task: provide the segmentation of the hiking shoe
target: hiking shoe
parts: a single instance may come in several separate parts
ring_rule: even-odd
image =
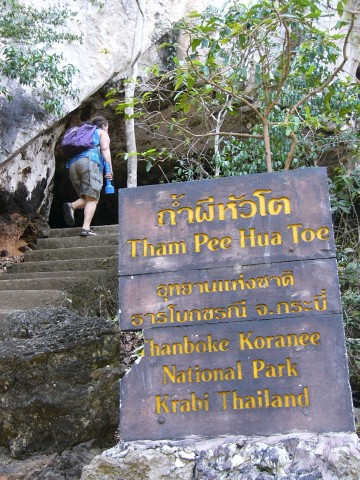
[[[64,203],[63,205],[63,209],[64,219],[67,225],[70,226],[74,226],[75,224],[74,210],[71,205],[70,203]]]
[[[80,234],[80,236],[86,237],[87,236],[96,236],[97,234],[92,230],[91,229],[89,230],[82,228]]]

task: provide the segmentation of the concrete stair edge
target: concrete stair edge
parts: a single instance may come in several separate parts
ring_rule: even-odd
[[[118,244],[106,245],[100,248],[97,246],[91,246],[47,249],[33,250],[26,252],[24,260],[25,263],[44,261],[43,259],[52,260],[56,260],[88,258],[99,258],[105,255],[113,255],[118,253]]]
[[[0,276],[0,284],[4,281],[35,279],[49,279],[53,280],[55,278],[72,278],[76,277],[83,278],[87,278],[88,274],[94,272],[108,272],[110,271],[117,275],[116,263],[115,266],[111,268],[91,270],[92,269],[80,270],[66,270],[44,271],[29,272],[17,273],[8,273]]]
[[[47,238],[67,237],[78,236],[80,232],[81,228],[79,225],[74,227],[62,228],[55,228],[50,230]],[[102,235],[111,234],[118,234],[119,230],[119,224],[112,224],[114,225],[109,225],[95,226],[91,228],[96,232],[98,236]]]
[[[88,308],[87,300],[90,308],[101,296],[111,294],[115,299],[117,295],[118,263],[118,225],[95,227],[99,235],[86,237],[79,237],[79,228],[51,230],[47,238],[38,239],[34,250],[28,250],[24,255],[24,261],[11,265],[14,270],[0,274],[0,321],[7,317],[12,313],[37,308],[56,307],[79,308]]]
[[[75,276],[72,271],[70,276],[59,276],[35,278],[13,279],[0,281],[0,291],[21,290],[60,290],[71,291],[74,285],[78,285],[80,289],[83,283],[94,284],[99,282],[102,280],[107,280],[111,278],[117,278],[117,270],[111,270],[95,270],[91,271],[91,276],[89,276],[89,271],[80,272]],[[82,282],[78,279],[82,277]]]
[[[34,295],[34,290],[10,291],[0,291],[0,299],[1,305],[0,312],[10,311],[23,311],[35,308],[38,308],[50,306],[68,306],[71,301],[71,295],[61,290],[52,289],[50,290],[45,290],[37,291],[37,295]]]
[[[84,237],[78,236],[61,237],[49,238],[42,238],[38,239],[35,246],[35,250],[51,249],[58,248],[67,248],[76,247],[78,248],[92,246],[100,247],[106,245],[118,245],[118,234],[109,234],[107,235],[101,235]]]
[[[7,275],[36,273],[37,272],[41,273],[50,272],[55,273],[61,271],[65,271],[72,272],[78,270],[82,270],[82,271],[95,269],[96,270],[108,266],[110,262],[117,266],[118,260],[118,256],[115,254],[109,256],[93,258],[78,258],[66,260],[58,259],[60,260],[44,260],[37,262],[24,262],[13,264],[9,273],[0,275],[0,281],[5,279]]]

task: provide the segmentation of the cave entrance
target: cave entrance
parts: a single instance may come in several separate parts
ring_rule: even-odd
[[[109,134],[111,141],[110,146],[113,166],[115,194],[106,195],[103,188],[97,209],[93,219],[92,226],[118,224],[118,189],[127,187],[127,163],[123,156],[126,151],[125,126],[123,117],[117,114],[109,107],[104,106],[107,91],[105,87],[98,91],[83,105],[69,115],[64,126],[64,130],[73,125],[77,125],[97,115],[105,116],[109,123]],[[61,135],[55,148],[55,160],[56,164],[53,182],[53,196],[49,219],[50,228],[66,228],[61,205],[65,202],[74,201],[77,197],[69,179],[68,169],[66,167],[66,161],[59,147]],[[174,166],[170,160],[155,166],[149,170],[147,166],[147,161],[139,155],[138,162],[138,186],[153,184],[170,181],[172,177]],[[159,143],[150,130],[144,131],[138,128],[136,130],[137,148],[138,152],[146,151],[150,148],[160,148]],[[83,219],[83,211],[75,211],[76,226],[81,227]]]
[[[66,228],[69,226],[64,222],[62,207],[63,203],[76,200],[77,195],[71,184],[68,173],[68,170],[65,166],[65,160],[62,158],[56,158],[56,168],[53,183],[53,199],[50,211],[49,222],[50,228]],[[118,199],[117,190],[122,187],[115,179],[114,183],[115,193],[110,195],[106,195],[103,188],[97,208],[92,222],[92,226],[109,225],[118,223]],[[75,210],[75,226],[82,227],[83,217],[83,210]]]
[[[115,194],[106,195],[103,187],[97,208],[92,222],[92,226],[97,226],[114,224],[118,223],[118,197],[117,193],[118,189],[126,187],[126,163],[122,157],[117,157],[117,152],[124,151],[125,147],[123,140],[125,138],[123,120],[119,115],[115,115],[109,108],[104,108],[104,103],[106,96],[106,89],[102,89],[95,93],[88,102],[69,115],[64,126],[64,131],[71,126],[80,124],[81,122],[86,121],[96,115],[104,116],[109,122],[109,133],[111,140],[111,149],[114,174],[114,180]],[[73,201],[77,199],[77,195],[70,182],[68,169],[66,167],[66,160],[60,149],[60,145],[61,135],[58,140],[55,150],[55,172],[53,180],[53,196],[49,219],[49,224],[50,228],[66,228],[68,227],[64,220],[62,208],[63,203]],[[83,211],[77,210],[75,213],[75,226],[81,227],[83,222]]]

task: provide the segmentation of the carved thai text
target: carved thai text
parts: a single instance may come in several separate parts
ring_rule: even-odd
[[[235,318],[246,318],[247,316],[246,300],[239,300],[228,306],[197,308],[189,310],[181,310],[177,309],[177,304],[171,304],[167,305],[165,310],[157,312],[140,313],[131,315],[131,324],[134,326],[139,326],[145,324],[155,325],[158,324],[164,325],[169,324],[183,324],[200,321],[217,321]]]
[[[166,284],[158,284],[156,289],[157,295],[165,301],[174,296],[179,297],[193,294],[203,294],[244,290],[263,289],[271,287],[284,287],[296,285],[292,270],[285,270],[279,275],[267,275],[252,277],[245,277],[243,273],[240,273],[237,278],[229,279],[221,279],[209,280],[201,282],[186,282]]]
[[[289,197],[273,197],[271,189],[257,189],[249,196],[252,198],[247,198],[245,194],[239,196],[229,195],[226,202],[216,202],[213,196],[202,198],[196,201],[195,206],[181,205],[186,199],[185,194],[171,194],[171,208],[163,209],[159,210],[157,214],[157,222],[158,226],[173,225],[177,225],[179,219],[184,218],[187,224],[218,221],[245,219],[251,218],[257,215],[264,217],[269,215],[274,216],[281,214],[288,215],[292,213],[291,203]]]

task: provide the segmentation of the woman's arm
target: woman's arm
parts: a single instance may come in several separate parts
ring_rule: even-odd
[[[105,177],[111,179],[112,179],[113,175],[111,156],[110,147],[110,138],[108,134],[104,129],[100,129],[100,146],[101,152],[105,161],[110,165],[110,171],[111,173],[106,174]]]

